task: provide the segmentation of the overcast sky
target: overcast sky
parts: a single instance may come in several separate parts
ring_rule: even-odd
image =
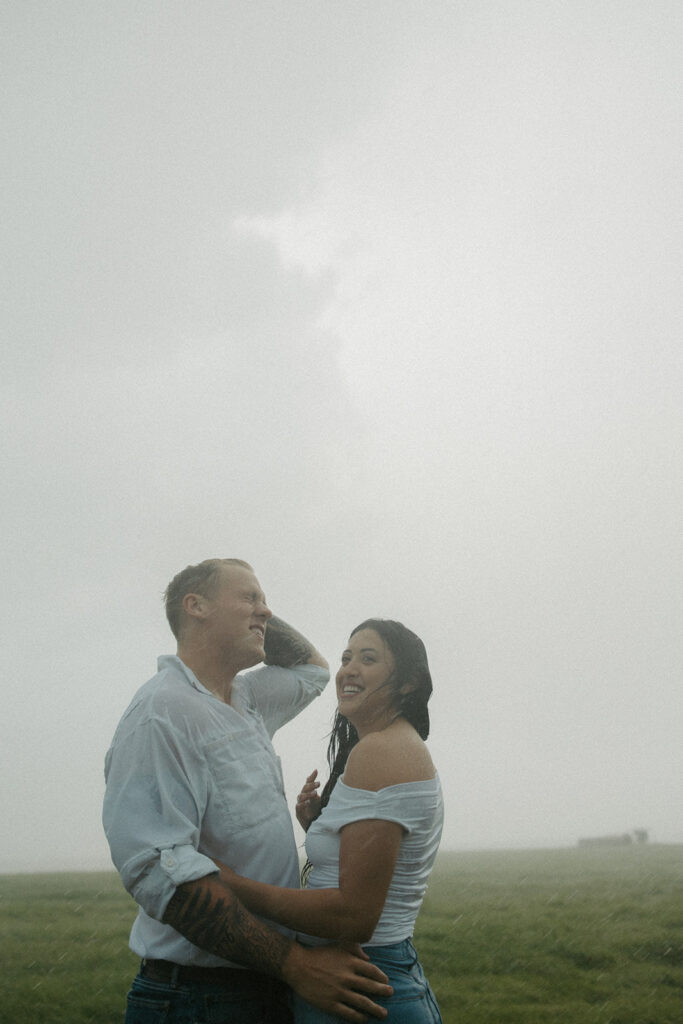
[[[335,666],[351,628],[370,614],[401,619],[424,638],[434,677],[432,747],[448,801],[444,846],[450,849],[573,845],[580,836],[645,829],[656,842],[683,842],[682,588],[682,369],[680,284],[680,68],[683,10],[678,0],[570,0],[140,2],[6,0],[0,18],[2,94],[3,585],[4,671],[0,743],[2,837],[0,871],[107,868],[110,862],[100,823],[104,753],[132,693],[155,672],[156,655],[174,650],[160,598],[169,579],[184,565],[217,555],[251,561],[274,610],[309,634]],[[330,692],[276,738],[292,803],[306,772],[321,768],[335,700]]]

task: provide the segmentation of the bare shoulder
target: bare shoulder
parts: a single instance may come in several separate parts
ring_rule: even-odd
[[[396,723],[384,730],[370,733],[361,739],[349,755],[343,778],[345,784],[354,788],[377,791],[388,786],[431,779],[435,774],[435,768],[426,745],[413,728],[406,723]]]

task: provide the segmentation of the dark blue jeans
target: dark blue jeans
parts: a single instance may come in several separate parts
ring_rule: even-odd
[[[235,980],[228,985],[199,982],[175,985],[150,979],[137,974],[127,998],[125,1024],[288,1024],[292,1019],[289,1007],[290,994],[286,986],[266,976],[246,971],[234,970]]]
[[[433,993],[419,963],[416,951],[410,939],[390,945],[364,947],[371,961],[386,974],[394,991],[393,995],[387,999],[375,998],[376,1003],[387,1008],[388,1014],[384,1024],[442,1024],[442,1019]],[[298,997],[294,995],[295,1024],[339,1024],[341,1018],[324,1013]]]

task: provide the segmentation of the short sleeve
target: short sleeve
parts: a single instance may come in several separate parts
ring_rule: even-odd
[[[402,785],[387,787],[376,792],[349,787],[340,780],[335,787],[330,802],[324,811],[327,827],[339,832],[345,825],[358,821],[375,819],[396,822],[409,834],[420,825],[421,814],[416,813],[416,802],[414,793]]]

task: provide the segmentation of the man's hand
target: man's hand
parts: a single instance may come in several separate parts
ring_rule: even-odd
[[[320,797],[316,791],[320,784],[316,777],[318,773],[316,768],[306,779],[305,783],[297,797],[296,806],[295,810],[297,819],[302,828],[307,831],[310,825],[320,814]]]
[[[355,1024],[362,1024],[370,1017],[382,1020],[387,1016],[387,1010],[372,1001],[372,997],[388,998],[394,992],[387,983],[388,979],[377,967],[370,962],[360,946],[351,946],[347,949],[334,946],[323,946],[312,948],[306,948],[294,942],[285,960],[282,970],[282,978],[297,994],[320,1009]]]

